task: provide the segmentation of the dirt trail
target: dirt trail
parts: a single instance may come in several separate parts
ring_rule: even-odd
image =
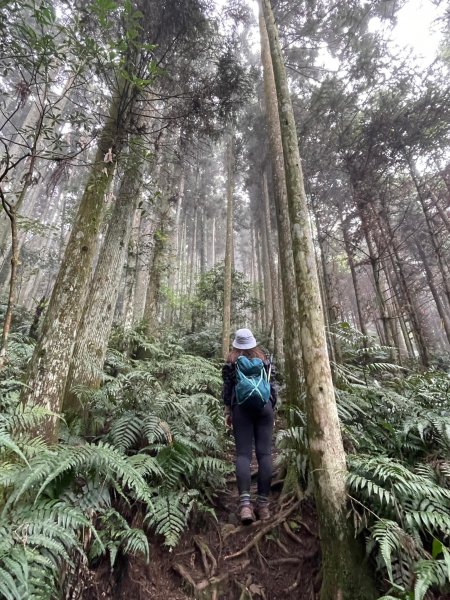
[[[317,529],[317,521],[312,501],[299,502],[292,499],[284,502],[280,500],[276,484],[271,498],[272,516],[271,521],[260,522],[244,527],[239,524],[237,513],[238,497],[235,483],[231,477],[226,489],[219,494],[214,503],[218,521],[201,515],[183,538],[177,548],[171,552],[155,540],[151,540],[151,552],[149,564],[139,559],[130,560],[127,564],[121,564],[121,571],[113,575],[109,575],[109,567],[105,564],[89,574],[90,584],[83,594],[83,599],[96,600],[104,599],[113,600],[187,600],[193,598],[204,600],[316,600],[320,586],[320,550]]]

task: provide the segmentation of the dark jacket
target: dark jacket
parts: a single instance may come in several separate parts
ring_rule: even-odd
[[[232,407],[235,402],[236,369],[235,363],[226,362],[222,368],[223,387],[222,394],[222,398],[225,405]],[[274,365],[272,364],[270,379],[270,400],[274,408],[277,401],[277,391],[275,381]],[[265,361],[264,363],[267,374],[268,374],[270,365],[269,361]]]

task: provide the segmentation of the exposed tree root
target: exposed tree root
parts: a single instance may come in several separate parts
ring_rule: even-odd
[[[278,539],[278,538],[274,540],[277,545],[281,550],[284,554],[289,555],[290,553],[287,547]]]
[[[268,560],[267,562],[269,566],[274,566],[290,564],[297,565],[301,564],[302,560],[300,558],[290,557],[285,557],[287,558],[283,558]]]
[[[293,584],[287,588],[286,588],[282,591],[286,594],[290,593],[295,590],[297,589],[300,584],[302,576],[302,572],[300,570]]]
[[[215,591],[217,597],[218,591],[218,587],[222,584],[227,583],[229,578],[229,573],[222,574],[222,575],[204,579],[197,583],[187,569],[182,565],[178,563],[175,563],[172,568],[188,583],[194,594],[197,597],[208,589],[209,587],[212,595]]]
[[[310,527],[304,522],[302,521],[298,521],[298,523],[308,531],[313,537],[317,538],[318,536],[318,534],[316,532],[312,531]]]
[[[288,523],[284,521],[283,526],[283,527],[287,535],[298,544],[302,545],[304,544],[303,540],[292,531]]]
[[[254,596],[252,595],[255,594],[260,598],[263,598],[263,600],[268,600],[267,596],[264,589],[260,586],[256,584],[251,584],[247,585],[240,582],[236,580],[235,583],[241,591],[239,598],[239,600],[253,600]]]
[[[203,539],[199,536],[194,536],[194,542],[201,554],[202,561],[206,576],[209,577],[213,576],[217,571],[217,561],[214,556],[209,547]],[[208,557],[211,562],[211,566],[208,561]]]
[[[267,533],[285,521],[287,517],[291,514],[297,509],[299,505],[299,500],[287,510],[279,514],[277,518],[264,527],[262,527],[251,541],[239,551],[224,557],[226,561],[227,560],[233,559],[238,557],[246,553],[260,541],[264,536]]]
[[[259,563],[262,570],[264,570],[266,566],[267,562],[267,561],[263,555],[262,554],[259,547],[259,543],[257,542],[255,545],[255,547],[258,558]]]

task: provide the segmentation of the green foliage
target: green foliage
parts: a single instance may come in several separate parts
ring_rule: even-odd
[[[379,346],[347,326],[335,332],[339,335],[347,362],[335,368],[338,381],[337,397],[339,414],[346,444],[352,452],[348,457],[349,476],[348,483],[355,529],[366,535],[367,549],[381,575],[386,576],[393,586],[390,592],[393,597],[423,599],[428,590],[434,587],[443,588],[448,580],[445,561],[450,530],[449,450],[450,378],[446,372],[411,373],[390,362],[391,349]],[[432,554],[432,545],[440,544],[442,558]]]
[[[0,412],[3,412],[16,405],[18,400],[23,383],[21,380],[21,376],[27,364],[31,357],[34,347],[34,341],[26,335],[15,332],[10,335],[8,342],[8,353],[7,362],[0,374]]]
[[[77,574],[77,565],[107,557],[112,568],[120,568],[120,557],[126,554],[141,554],[148,560],[150,553],[148,535],[152,532],[161,537],[167,546],[174,547],[194,516],[200,512],[213,514],[208,502],[222,485],[231,465],[221,459],[225,442],[222,412],[217,396],[221,385],[220,371],[214,364],[198,356],[188,355],[168,336],[164,345],[145,338],[139,330],[125,333],[117,329],[113,334],[106,364],[103,384],[100,390],[77,389],[86,411],[79,419],[61,425],[61,442],[49,447],[35,434],[50,416],[44,409],[7,402],[0,420],[0,596],[13,599],[25,597],[47,599],[57,595]],[[21,337],[18,341],[16,375],[19,383],[21,370],[30,354],[31,344]],[[138,356],[144,347],[148,358],[139,361],[123,352],[131,347]],[[133,527],[129,521],[138,509],[142,514],[142,528]],[[9,381],[1,379],[0,384],[6,389]],[[63,566],[67,576],[62,580],[60,575]]]
[[[223,311],[224,267],[222,263],[202,274],[197,284],[193,301],[193,310],[195,313],[195,322],[209,325],[217,323]],[[254,296],[255,292],[251,283],[245,279],[244,273],[233,270],[232,275],[231,322],[235,325],[239,323],[245,322],[246,318],[257,310],[261,306]]]
[[[446,372],[432,370],[424,373],[411,372],[391,362],[391,349],[377,345],[373,339],[366,338],[345,323],[334,328],[334,335],[339,339],[345,363],[333,366],[337,384],[336,391],[337,407],[348,458],[348,486],[350,509],[356,532],[365,537],[367,552],[374,564],[382,581],[387,580],[392,587],[384,598],[423,599],[429,590],[436,588],[446,590],[449,582],[448,559],[448,541],[450,534],[450,463],[449,459],[450,411],[450,377]],[[309,480],[309,466],[306,458],[308,446],[305,416],[299,409],[288,407],[286,415],[289,426],[277,434],[277,443],[280,449],[279,460],[286,464],[296,465],[300,479],[306,486]]]

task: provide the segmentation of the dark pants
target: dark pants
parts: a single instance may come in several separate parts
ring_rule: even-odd
[[[258,465],[258,476],[257,485],[258,495],[269,496],[272,474],[272,436],[274,419],[272,406],[270,401],[261,412],[255,413],[246,411],[244,407],[234,405],[232,415],[233,430],[236,448],[236,474],[239,493],[249,492],[251,483],[251,470],[250,466],[252,455],[253,438],[255,442],[255,448]]]

